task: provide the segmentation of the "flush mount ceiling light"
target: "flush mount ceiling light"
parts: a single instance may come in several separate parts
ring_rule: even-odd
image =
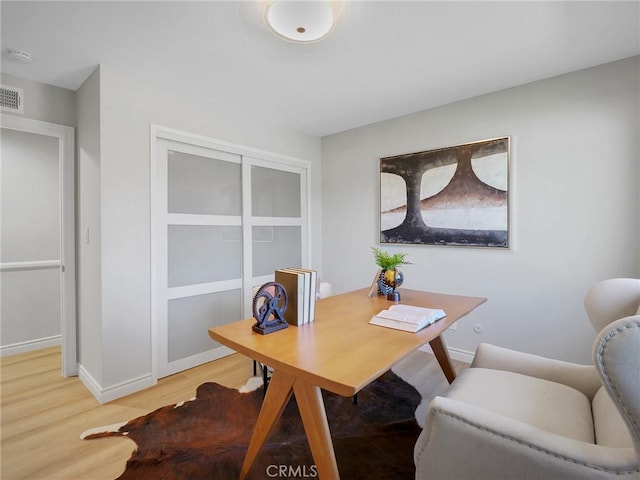
[[[298,43],[307,43],[319,41],[331,33],[335,25],[336,17],[330,1],[308,1],[274,0],[266,7],[264,15],[266,22],[275,34],[286,40]]]

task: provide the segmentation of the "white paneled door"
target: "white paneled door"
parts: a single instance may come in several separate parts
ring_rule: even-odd
[[[152,201],[154,210],[153,243],[154,268],[153,303],[154,347],[156,352],[155,371],[159,378],[214,360],[233,352],[210,339],[206,331],[213,326],[235,321],[252,315],[252,295],[256,287],[273,279],[273,270],[286,266],[303,266],[308,264],[307,203],[307,162],[269,158],[268,154],[260,156],[254,151],[159,128],[151,128],[155,162],[152,183]]]
[[[2,116],[0,167],[1,172],[0,203],[1,232],[0,247],[0,353],[4,356],[54,345],[62,345],[62,372],[64,376],[77,375],[75,298],[74,179],[73,128],[10,115]]]

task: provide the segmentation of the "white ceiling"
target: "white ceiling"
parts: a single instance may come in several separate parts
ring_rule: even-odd
[[[172,2],[164,1],[118,2],[75,1],[69,2],[13,2],[1,1],[2,73],[76,90],[98,64],[126,70],[139,79],[210,102],[213,107],[232,103],[234,108],[251,115],[259,115],[318,137],[463,99],[640,54],[640,1],[470,2],[448,1],[347,1],[340,4],[339,22],[333,33],[320,43],[303,45],[287,43],[269,32],[262,21],[263,2]],[[7,48],[26,50],[36,58],[32,65],[23,65],[7,58]]]

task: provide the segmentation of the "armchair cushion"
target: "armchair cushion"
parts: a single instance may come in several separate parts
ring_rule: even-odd
[[[507,371],[478,368],[472,368],[462,371],[447,393],[447,398],[519,421],[539,429],[584,442],[594,443],[594,429],[590,401],[584,394],[573,388],[554,382]]]
[[[581,365],[549,358],[496,346],[482,342],[478,347],[471,366],[476,367],[499,370],[505,370],[551,381],[567,385],[576,389],[583,393],[591,400],[597,391],[603,386],[598,374],[593,365]]]

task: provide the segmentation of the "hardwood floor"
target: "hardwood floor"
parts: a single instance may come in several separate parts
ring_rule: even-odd
[[[122,473],[135,445],[131,440],[113,437],[90,441],[80,440],[81,433],[91,428],[128,421],[161,407],[193,398],[196,387],[205,382],[213,381],[232,388],[240,388],[253,373],[251,360],[238,353],[199,367],[160,380],[156,386],[103,405],[99,404],[77,377],[63,378],[60,373],[61,355],[59,346],[22,354],[0,358],[0,441],[0,479],[5,480],[104,480],[113,480]],[[414,380],[422,386],[419,390],[424,398],[429,398],[446,390],[447,384],[433,355],[423,354],[419,362],[408,357],[397,365],[399,374],[408,381]],[[458,372],[467,367],[465,363],[454,361],[454,366]],[[428,402],[423,402],[416,415],[422,416]]]
[[[107,438],[94,441],[80,441],[80,434],[87,429],[126,421],[145,414],[157,408],[193,398],[196,387],[205,382],[213,381],[229,387],[240,388],[252,374],[252,361],[238,354],[159,380],[156,386],[103,405],[99,404],[77,377],[63,378],[60,373],[61,355],[59,346],[0,359],[0,425],[0,479],[7,480],[29,479],[91,480],[114,479],[124,471],[125,463],[136,446],[132,441],[121,438]]]

